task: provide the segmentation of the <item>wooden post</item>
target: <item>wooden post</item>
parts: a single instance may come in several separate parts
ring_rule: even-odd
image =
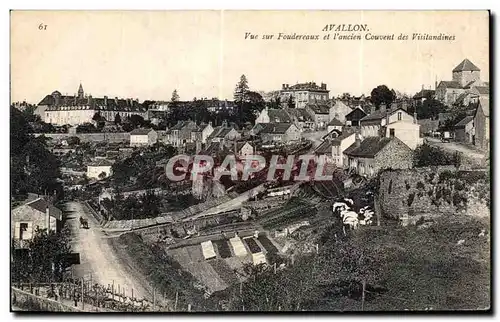
[[[116,299],[114,297],[114,279],[112,282],[111,290],[112,296],[112,300]]]
[[[178,291],[176,291],[176,294],[174,307],[174,311],[177,311],[178,297]]]
[[[81,282],[82,282],[81,291],[81,296],[82,306],[82,310],[84,310],[84,280],[82,277]]]
[[[134,291],[132,287],[131,292],[131,297],[133,301],[134,298]]]
[[[364,309],[365,296],[366,284],[366,280],[363,280],[362,285],[362,296],[361,307],[361,311],[365,310]]]
[[[191,312],[191,304],[188,304],[188,312]]]
[[[156,306],[156,290],[157,289],[153,288],[153,310],[155,310]]]
[[[379,198],[379,196],[375,194],[374,199],[374,205],[375,211],[377,218],[377,226],[380,226],[381,208]]]

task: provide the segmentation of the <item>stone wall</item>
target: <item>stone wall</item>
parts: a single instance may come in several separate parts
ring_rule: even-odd
[[[71,306],[54,300],[35,295],[25,291],[15,288],[11,288],[11,293],[12,305],[13,305],[22,309],[25,309],[37,311],[58,312],[83,312],[80,307]]]
[[[376,155],[375,160],[374,172],[377,173],[379,170],[388,168],[397,169],[408,169],[413,167],[413,151],[407,146],[402,142],[398,140],[393,140],[383,149]]]
[[[488,184],[480,178],[484,178],[484,171],[459,171],[453,166],[442,166],[438,167],[428,167],[403,170],[385,170],[380,175],[379,197],[381,209],[384,216],[392,218],[399,219],[406,216],[416,218],[455,213],[468,208],[468,201],[474,199],[480,199],[489,204],[489,194],[486,189]],[[483,191],[479,195],[477,191]]]
[[[126,132],[120,133],[79,133],[75,134],[63,133],[36,134],[35,136],[45,135],[45,137],[50,138],[55,142],[59,142],[61,141],[75,136],[79,138],[81,142],[98,142],[121,143],[129,143],[130,139],[130,133]]]

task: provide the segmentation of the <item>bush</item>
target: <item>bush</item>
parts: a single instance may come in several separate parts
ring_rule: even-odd
[[[460,155],[447,152],[439,148],[431,146],[427,144],[423,144],[417,148],[414,152],[414,166],[417,167],[435,166],[446,165],[451,165],[460,166]]]

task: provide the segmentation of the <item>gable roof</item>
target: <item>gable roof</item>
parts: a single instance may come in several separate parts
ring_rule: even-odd
[[[41,198],[38,198],[25,204],[19,207],[23,207],[28,206],[36,210],[45,214],[47,207],[49,208],[49,214],[50,216],[55,218],[58,220],[62,220],[62,211],[45,200],[45,199]]]
[[[285,110],[281,109],[269,109],[267,110],[270,121],[271,122],[291,122],[291,118],[290,117]]]
[[[310,103],[306,105],[309,108],[316,114],[329,114],[330,107],[328,104],[322,103]]]
[[[328,126],[343,126],[343,123],[339,120],[335,118],[333,118],[328,124]]]
[[[354,115],[358,113],[363,113],[361,114],[365,115],[360,117],[362,118],[367,115],[367,114],[364,109],[360,106],[358,106],[355,108],[345,116],[347,118],[345,119],[353,117]]]
[[[313,121],[313,119],[309,112],[302,108],[288,108],[284,110],[293,117],[295,117],[299,122],[304,121]]]
[[[396,138],[376,137],[368,137],[358,144],[360,145],[356,147],[356,142],[354,143],[344,151],[344,154],[351,156],[360,157],[369,157],[369,158],[373,157],[385,147],[389,142]]]
[[[314,151],[316,153],[322,153],[320,154],[327,153],[331,153],[332,151],[331,149],[333,144],[332,143],[330,140],[326,140],[320,144]]]
[[[464,118],[455,125],[455,127],[461,128],[459,127],[464,127],[469,123],[472,121],[473,121],[474,117],[472,116],[467,116]]]
[[[408,114],[409,116],[409,113],[402,108],[400,107],[398,107],[394,109],[387,109],[383,111],[380,108],[372,113],[362,118],[360,121],[379,120],[383,119],[384,118],[388,115],[392,115],[395,112],[400,110]]]
[[[435,93],[435,90],[426,89],[422,89],[420,92],[416,93],[413,97],[413,99],[420,99],[424,98],[428,99],[432,97]]]
[[[220,127],[216,127],[212,133],[209,137],[209,139],[218,138],[225,138],[232,130],[236,130],[235,129],[231,127],[227,127],[221,126]]]
[[[459,82],[455,81],[441,81],[438,86],[440,88],[442,84],[445,88],[453,88],[458,89],[462,88],[462,87]]]
[[[464,60],[453,69],[453,72],[472,71],[480,71],[480,69],[476,66],[469,60],[466,57]]]
[[[260,133],[273,134],[285,134],[288,129],[294,124],[290,123],[266,123],[264,128],[260,131]]]
[[[137,128],[130,132],[130,135],[148,135],[151,131],[155,131],[153,129],[149,128]]]

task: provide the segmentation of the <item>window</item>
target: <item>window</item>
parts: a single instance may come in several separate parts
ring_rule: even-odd
[[[398,121],[402,120],[402,112],[398,112]]]
[[[393,138],[395,137],[395,130],[396,129],[392,128],[390,130],[390,137]]]

